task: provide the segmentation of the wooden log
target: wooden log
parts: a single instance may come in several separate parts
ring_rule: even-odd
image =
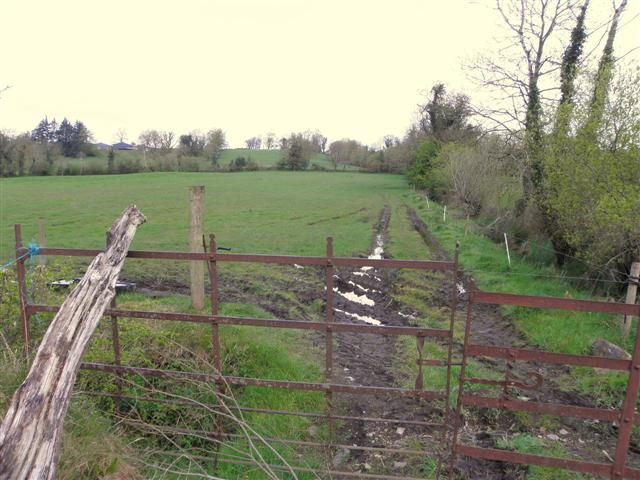
[[[131,204],[107,232],[108,244],[107,250],[95,257],[81,281],[66,299],[50,325],[41,343],[28,375],[16,392],[0,427],[0,479],[16,480],[29,479],[55,479],[57,458],[59,452],[64,421],[79,365],[90,338],[105,310],[115,296],[115,285],[137,227],[145,222],[145,217]]]

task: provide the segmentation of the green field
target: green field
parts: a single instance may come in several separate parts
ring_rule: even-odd
[[[399,202],[401,193],[407,189],[405,177],[390,175],[369,175],[354,173],[337,174],[317,172],[245,172],[241,173],[165,173],[72,177],[29,177],[0,180],[0,254],[3,259],[13,255],[13,224],[22,223],[25,241],[36,240],[38,217],[44,218],[49,246],[87,248],[100,248],[104,246],[105,232],[122,210],[130,203],[135,203],[149,220],[137,232],[132,249],[187,250],[189,185],[204,185],[206,189],[205,233],[216,233],[219,245],[230,247],[236,252],[322,255],[325,250],[325,237],[334,236],[336,255],[348,255],[367,252],[371,241],[371,229],[385,203],[389,201]]]

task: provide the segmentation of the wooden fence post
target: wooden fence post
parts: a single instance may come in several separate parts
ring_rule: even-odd
[[[630,273],[629,283],[627,288],[626,301],[627,304],[635,304],[636,302],[637,291],[640,274],[640,262],[633,262],[631,266]],[[624,338],[627,338],[631,329],[633,317],[625,315],[623,318],[622,329],[622,334]]]
[[[38,246],[43,249],[46,245],[46,236],[44,219],[39,217],[38,222],[38,232],[39,230],[38,239]],[[46,256],[42,255],[38,255],[38,264],[43,266],[46,265]]]
[[[192,186],[190,189],[190,225],[189,236],[190,252],[195,253],[204,253],[204,248],[202,243],[203,227],[204,197],[204,186]],[[194,309],[201,310],[204,308],[204,261],[191,261],[190,267],[191,304]]]

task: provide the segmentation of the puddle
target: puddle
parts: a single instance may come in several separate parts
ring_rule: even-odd
[[[371,317],[348,312],[342,310],[335,308],[337,309],[333,309],[337,312],[342,313],[348,316],[367,323],[373,325],[380,325],[383,323],[382,322]]]
[[[457,283],[456,288],[457,286],[458,294],[461,295],[462,295],[467,292],[466,291],[462,283]]]
[[[378,259],[378,260],[383,258],[384,248],[384,242],[383,235],[379,233],[376,236],[375,242],[375,246],[372,254],[367,257],[369,259]],[[368,271],[373,269],[374,267],[366,266],[361,268],[362,271]]]
[[[398,312],[398,315],[404,318],[405,318],[409,319],[414,320],[416,317],[410,314],[405,314],[401,312]]]
[[[347,283],[352,286],[365,292],[379,292],[379,290],[371,289],[366,288],[352,281],[348,281]]]
[[[297,264],[293,264],[293,266],[297,269],[303,269],[305,268],[301,265]]]
[[[362,305],[371,306],[375,306],[375,301],[369,298],[365,295],[358,295],[352,292],[343,292],[338,290],[338,288],[334,288],[334,292],[336,292],[348,300]]]

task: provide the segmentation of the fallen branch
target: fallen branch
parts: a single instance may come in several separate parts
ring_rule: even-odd
[[[115,295],[115,285],[136,230],[147,219],[131,204],[107,232],[107,250],[95,257],[81,281],[65,301],[50,325],[41,343],[27,378],[15,393],[0,428],[0,479],[54,479],[64,421],[81,359],[91,337],[101,317]]]

